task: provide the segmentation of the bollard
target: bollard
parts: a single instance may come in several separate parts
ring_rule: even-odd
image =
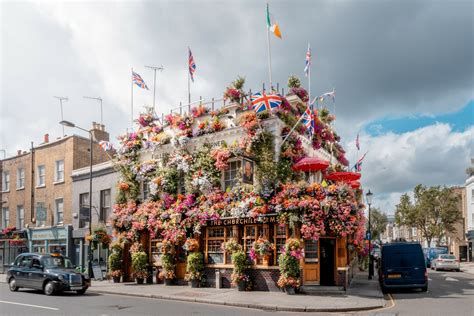
[[[218,289],[222,287],[221,280],[221,274],[219,269],[216,269],[215,272],[215,280],[216,288],[218,288]]]

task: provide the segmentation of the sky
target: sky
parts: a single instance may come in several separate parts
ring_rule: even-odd
[[[466,177],[465,171],[474,155],[474,83],[473,2],[468,0],[440,1],[435,0],[293,1],[270,1],[270,10],[281,29],[283,39],[271,38],[272,69],[273,81],[285,86],[289,75],[299,76],[304,86],[309,86],[303,72],[308,42],[312,47],[311,94],[315,96],[336,88],[336,102],[325,104],[337,117],[335,125],[351,163],[367,151],[361,181],[364,188],[375,193],[373,205],[388,213],[393,212],[401,194],[411,191],[416,184],[433,185],[462,185]],[[133,88],[134,115],[153,103],[153,72],[144,65],[163,66],[165,70],[157,73],[156,102],[158,115],[187,102],[187,47],[191,47],[197,67],[191,90],[192,100],[221,98],[224,90],[238,75],[246,77],[246,89],[259,90],[264,82],[268,86],[268,64],[265,1],[182,1],[1,1],[0,6],[0,147],[9,157],[19,149],[28,150],[31,141],[38,145],[47,132],[52,140],[62,135],[60,105],[55,96],[68,97],[63,104],[64,119],[88,129],[93,121],[100,121],[100,104],[83,96],[101,97],[103,101],[104,122],[113,139],[129,127],[131,96],[130,74],[132,68],[143,77],[150,90]],[[357,152],[354,141],[360,133],[361,151]],[[66,134],[77,133],[67,127]]]

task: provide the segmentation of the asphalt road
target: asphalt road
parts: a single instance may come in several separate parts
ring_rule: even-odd
[[[206,304],[200,304],[184,302],[100,294],[89,292],[82,296],[66,293],[49,297],[37,291],[23,289],[15,293],[9,292],[7,284],[3,283],[0,286],[0,315],[105,315],[170,315],[174,316],[187,315],[267,315],[273,314],[284,315],[313,315],[308,313],[269,312],[265,311]],[[366,315],[370,316],[415,315],[446,315],[451,316],[474,315],[474,275],[461,272],[438,272],[430,271],[429,276],[430,280],[428,292],[410,291],[399,291],[387,297],[387,307],[378,310],[354,313],[325,313],[316,315]]]
[[[474,275],[463,272],[455,272],[435,271],[429,270],[429,284],[428,291],[424,293],[418,290],[410,290],[398,291],[391,293],[386,307],[379,310],[361,313],[351,313],[352,315],[389,316],[398,316],[425,315],[434,316],[438,315],[447,316],[474,316]]]

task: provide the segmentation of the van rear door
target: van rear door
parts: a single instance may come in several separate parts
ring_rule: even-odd
[[[425,265],[424,256],[421,247],[416,244],[404,244],[400,245],[393,245],[382,248],[382,267],[384,275],[384,280],[386,285],[425,284]]]

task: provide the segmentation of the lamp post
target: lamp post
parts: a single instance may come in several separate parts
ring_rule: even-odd
[[[371,251],[371,237],[372,239],[371,230],[371,208],[373,193],[369,190],[366,194],[367,203],[369,207],[368,218],[368,230],[369,250],[369,268],[368,279],[371,280],[374,273],[373,260],[373,259]]]
[[[69,127],[76,128],[89,133],[90,143],[90,148],[89,146],[90,154],[90,160],[89,181],[89,235],[92,236],[92,177],[93,155],[93,136],[91,131],[85,129],[75,125],[74,123],[67,121],[63,120],[59,122],[61,125]],[[89,244],[88,251],[88,274],[89,278],[92,278],[92,248]]]

